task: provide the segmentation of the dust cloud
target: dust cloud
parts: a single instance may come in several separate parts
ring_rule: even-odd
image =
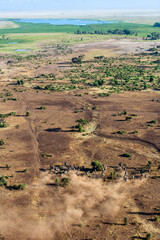
[[[92,179],[85,176],[82,177],[72,173],[65,176],[71,180],[68,186],[64,188],[57,188],[54,186],[55,180],[51,174],[44,173],[33,185],[28,187],[27,192],[21,192],[20,197],[24,195],[30,199],[29,203],[23,206],[19,206],[16,204],[12,207],[8,206],[6,210],[0,212],[0,233],[4,235],[5,239],[10,240],[20,239],[35,240],[53,239],[57,233],[69,232],[70,228],[73,224],[86,223],[88,218],[96,216],[103,217],[107,220],[113,220],[119,212],[122,206],[124,201],[133,189],[140,186],[142,182],[141,180],[125,182],[122,178],[113,183],[105,183],[100,179]]]

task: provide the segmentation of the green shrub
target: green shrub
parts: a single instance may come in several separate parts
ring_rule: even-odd
[[[110,179],[112,180],[116,178],[117,172],[114,170],[115,171],[111,172],[109,177],[107,178]]]
[[[8,184],[6,180],[5,181],[5,176],[1,176],[3,177],[0,177],[0,186],[7,186]]]
[[[0,120],[0,128],[4,128],[8,126],[7,125],[6,121],[4,121]]]
[[[26,116],[30,116],[30,112],[28,111],[26,111]]]
[[[120,135],[127,133],[124,131],[118,131],[117,134],[122,134]]]
[[[19,185],[11,185],[7,186],[7,189],[12,190],[25,190],[26,184],[21,184]]]
[[[75,127],[79,130],[77,131],[81,133],[84,132],[86,131],[83,129],[83,128],[82,124],[78,123],[79,124]]]
[[[157,215],[154,220],[157,222],[159,222],[159,217]]]
[[[16,84],[19,85],[24,85],[24,83],[25,83],[23,79],[21,80],[17,80]]]
[[[127,111],[125,109],[123,112],[118,114],[118,115],[122,116],[123,115],[127,115]]]
[[[56,181],[56,185],[58,185],[59,181],[59,179],[57,177],[55,183]]]
[[[90,122],[86,119],[79,119],[75,121],[81,124],[81,125],[85,125],[89,123]]]
[[[3,139],[1,139],[0,142],[0,146],[4,145],[5,143]]]
[[[128,225],[128,218],[126,216],[124,219],[124,225]]]
[[[151,240],[152,235],[150,234],[152,233],[148,233],[146,236],[146,240]]]
[[[111,95],[108,93],[99,93],[98,96],[101,97],[107,97]]]
[[[132,157],[132,155],[128,153],[125,153],[120,156],[124,157],[128,157],[126,158]]]
[[[102,171],[103,169],[103,165],[98,161],[93,161],[91,164],[93,168],[94,169],[98,171]]]
[[[133,119],[132,118],[132,116],[127,116],[125,120],[126,121]]]
[[[158,121],[155,120],[153,120],[148,123],[154,124]]]
[[[47,107],[44,106],[41,106],[40,109],[43,110]]]
[[[130,133],[134,134],[138,133],[138,131],[136,130]]]
[[[0,118],[3,118],[11,116],[15,116],[16,114],[16,112],[10,112],[12,113],[4,114],[0,114]]]
[[[8,164],[6,164],[6,168],[8,169],[12,167]]]
[[[69,183],[69,179],[67,178],[62,178],[61,180],[61,184],[59,184],[63,187],[67,186]]]

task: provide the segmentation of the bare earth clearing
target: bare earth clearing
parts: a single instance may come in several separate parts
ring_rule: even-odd
[[[144,73],[140,71],[140,80],[157,65],[153,62],[159,58],[155,55],[142,55],[147,49],[159,46],[159,42],[141,42],[124,39],[125,40],[111,40],[104,42],[81,44],[62,50],[55,51],[55,46],[48,45],[42,46],[43,54],[37,53],[30,58],[19,59],[9,56],[3,56],[0,60],[0,114],[17,113],[12,116],[1,116],[1,124],[6,120],[7,127],[0,127],[0,137],[5,143],[0,146],[0,177],[5,176],[8,186],[0,187],[0,239],[11,240],[41,240],[91,239],[112,240],[147,239],[146,234],[151,233],[154,240],[160,240],[160,223],[157,219],[160,214],[160,190],[158,165],[160,161],[160,93],[158,86],[159,71],[155,68],[156,73],[150,72],[150,75],[155,75],[154,88],[144,89],[140,91],[115,91],[106,95],[109,91],[111,77],[100,76],[106,67],[105,74],[110,67],[124,65],[135,65],[134,58],[141,63],[145,62],[140,69],[144,69]],[[89,85],[89,77],[85,75],[87,80],[81,81],[85,73],[95,74],[100,66],[96,81],[106,78],[103,86]],[[98,171],[92,172],[91,162],[98,161],[108,168],[102,173]],[[83,126],[85,131],[79,132],[76,126],[79,119],[87,119],[87,124]],[[85,54],[81,64],[71,64],[71,58]],[[107,62],[92,60],[96,56],[102,56],[108,58]],[[15,190],[12,185],[18,185],[27,184],[24,190]],[[64,187],[60,185],[63,178],[69,179],[69,183]],[[70,171],[65,171],[66,165],[71,167]],[[112,173],[116,170],[116,178],[112,177]],[[131,155],[128,157],[124,156],[125,152]],[[150,87],[151,83],[147,78],[147,83]],[[121,169],[120,162],[126,170]],[[127,180],[123,177],[126,171]],[[123,79],[119,87],[122,88]],[[23,84],[18,82],[23,79]],[[126,116],[130,117],[127,121]]]

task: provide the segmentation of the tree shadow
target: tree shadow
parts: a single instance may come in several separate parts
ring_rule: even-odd
[[[124,226],[124,223],[120,223],[106,222],[102,221],[103,224],[113,226],[113,225],[118,226]]]
[[[73,129],[67,130],[63,130],[60,128],[49,128],[44,130],[47,132],[78,132],[78,130]]]
[[[51,170],[49,169],[39,168],[39,170],[43,172]]]
[[[131,158],[131,156],[130,155],[122,154],[118,156],[126,158]]]
[[[130,214],[134,215],[134,214],[138,215],[149,216],[156,215],[160,215],[160,213],[154,212],[155,213],[151,212],[153,213],[140,212],[128,212],[128,214]]]
[[[57,187],[57,184],[55,183],[46,183],[47,186],[52,186]]]
[[[118,119],[120,120],[114,120],[118,122],[123,122],[127,120],[121,119],[122,120]]]
[[[147,238],[146,237],[134,236],[130,238],[132,239],[130,240],[135,240],[133,239],[137,240],[135,239],[147,240]]]

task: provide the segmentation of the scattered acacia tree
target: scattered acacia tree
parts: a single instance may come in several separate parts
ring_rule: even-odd
[[[98,56],[94,57],[95,60],[99,60],[99,61],[104,59],[106,57],[102,56]]]
[[[0,122],[0,128],[4,128],[8,126],[7,125],[6,121],[5,121],[1,119]]]
[[[78,130],[78,132],[79,132],[81,133],[86,131],[83,129],[83,125],[80,123],[78,123],[74,128]]]
[[[41,106],[40,109],[43,110],[47,107],[44,106]]]
[[[15,84],[20,85],[24,85],[24,83],[25,83],[23,79],[21,80],[17,80],[17,83]]]
[[[7,171],[8,170],[12,167],[8,164],[6,164]]]
[[[83,58],[84,58],[84,55],[80,55],[80,56],[72,58],[72,63],[81,63]]]
[[[125,120],[126,121],[128,121],[132,119],[132,116],[127,116]]]
[[[128,153],[123,153],[125,154],[119,155],[123,157],[129,157],[127,158],[132,157],[132,155]]]
[[[146,236],[146,240],[151,240],[152,235],[150,234],[152,233],[148,233]]]
[[[1,176],[3,177],[0,177],[0,185],[1,187],[9,185],[8,184],[6,180],[5,181],[5,176]]]
[[[149,82],[153,82],[154,80],[154,76],[150,76]]]
[[[69,179],[67,178],[62,178],[61,181],[60,186],[65,187],[69,184]]]
[[[101,171],[103,170],[103,165],[98,161],[93,161],[91,164],[94,170]]]
[[[18,185],[12,185],[6,186],[7,189],[12,190],[25,190],[25,187],[28,185],[24,184],[20,184]]]
[[[30,112],[28,111],[26,111],[26,116],[30,116]]]

